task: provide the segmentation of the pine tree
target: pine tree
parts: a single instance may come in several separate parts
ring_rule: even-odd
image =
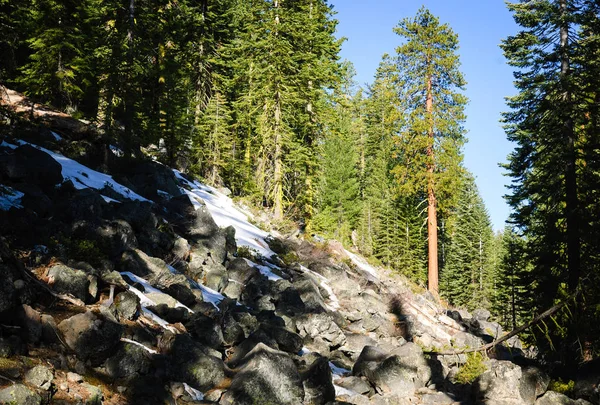
[[[581,288],[599,276],[597,262],[587,260],[598,250],[591,225],[594,221],[594,203],[584,196],[594,188],[593,162],[595,153],[591,151],[598,143],[594,122],[597,118],[597,109],[593,105],[597,89],[591,76],[597,76],[597,29],[594,35],[594,26],[597,22],[597,7],[591,2],[580,0],[546,0],[542,1],[508,4],[522,31],[504,41],[502,47],[510,64],[516,68],[515,78],[519,94],[509,99],[510,112],[505,114],[506,129],[509,139],[518,144],[506,167],[513,178],[509,203],[513,208],[511,219],[522,231],[527,241],[527,251],[532,261],[536,277],[536,292],[535,311],[541,311],[576,291],[582,280],[587,280]],[[574,364],[577,359],[589,359],[598,348],[594,343],[591,302],[597,298],[597,294],[587,292],[580,295],[577,303],[568,314],[563,314],[542,333],[538,333],[538,344],[544,349],[561,346],[561,352],[551,354],[551,350],[544,350],[545,354],[562,357],[563,362]]]
[[[396,49],[399,74],[403,81],[401,89],[407,118],[396,139],[399,163],[394,170],[400,184],[401,192],[412,194],[423,190],[427,193],[428,207],[428,288],[433,294],[438,295],[438,227],[437,222],[438,208],[452,207],[462,162],[461,148],[465,140],[463,126],[466,97],[460,92],[466,84],[459,70],[458,47],[458,37],[447,24],[443,24],[425,8],[421,8],[415,17],[402,20],[394,31],[403,38],[403,43]]]
[[[491,258],[493,238],[490,220],[483,201],[478,192],[474,178],[470,175],[466,175],[463,180],[457,208],[454,214],[454,225],[451,232],[446,261],[442,274],[442,294],[454,305],[466,307],[470,309],[479,308],[486,308],[491,307],[494,270],[491,266]]]

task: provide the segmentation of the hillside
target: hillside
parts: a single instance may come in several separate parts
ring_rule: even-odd
[[[84,123],[40,105],[32,106],[19,94],[7,92],[2,102],[21,118],[5,116],[0,142],[0,403],[5,404],[384,404],[577,404],[598,403],[598,371],[589,370],[576,378],[571,394],[576,400],[547,389],[551,380],[514,338],[484,355],[436,355],[434,350],[476,348],[503,335],[503,331],[486,310],[469,312],[446,308],[400,276],[371,264],[335,241],[319,242],[309,237],[286,236],[258,228],[251,213],[227,197],[227,190],[217,190],[149,158],[124,159],[117,145],[104,145],[102,138]]]

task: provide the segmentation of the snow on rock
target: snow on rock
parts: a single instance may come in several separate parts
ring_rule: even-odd
[[[198,282],[193,282],[192,285],[194,288],[199,289],[202,293],[204,301],[212,304],[215,308],[219,309],[218,305],[225,297],[218,292],[209,288]]]
[[[126,276],[133,281],[142,285],[146,293],[155,293],[159,294],[168,295],[156,288],[151,286],[147,281],[140,277],[130,272],[122,272],[119,274]],[[141,302],[147,306],[150,305],[156,305],[155,302],[148,298],[140,291],[131,286],[129,287],[134,293],[140,297]],[[175,308],[181,307],[186,309],[189,313],[195,313],[191,309],[180,302],[176,300]]]
[[[127,343],[133,344],[142,348],[151,354],[157,354],[158,352],[136,341],[129,339],[125,338],[121,338],[120,341]]]
[[[20,209],[24,207],[21,204],[21,199],[24,195],[24,193],[7,186],[0,185],[0,210],[7,211],[11,208],[15,208]]]
[[[265,239],[270,235],[249,222],[249,215],[234,205],[233,201],[228,197],[214,188],[205,185],[196,181],[188,181],[178,170],[173,170],[175,175],[185,187],[181,190],[188,195],[191,201],[197,209],[202,208],[204,204],[209,211],[217,225],[222,228],[230,226],[234,227],[236,231],[236,239],[238,246],[245,246],[256,251],[264,257],[270,257],[276,254],[268,247]]]
[[[328,299],[330,303],[325,303],[329,309],[333,311],[337,311],[340,307],[339,301],[333,290],[329,284],[329,280],[325,277],[309,269],[302,265],[299,266],[304,273],[308,273],[315,277],[319,281],[319,285],[328,292],[329,296]]]
[[[114,155],[118,157],[122,157],[124,154],[122,150],[116,146],[114,145],[110,145],[109,147],[111,151]]]
[[[352,253],[347,250],[344,250],[346,254],[350,257],[351,261],[360,269],[378,279],[378,274],[375,268],[367,263],[364,259]]]
[[[61,141],[63,138],[55,132],[54,131],[50,131],[51,135],[53,136],[56,141]]]
[[[346,396],[351,397],[358,395],[358,393],[354,391],[347,389],[336,384],[334,384],[335,392],[336,397],[342,396]]]
[[[195,401],[200,401],[204,400],[204,394],[200,391],[190,386],[186,383],[183,383],[185,390],[191,398]]]
[[[273,272],[270,267],[262,265],[259,265],[255,263],[248,259],[244,258],[244,259],[249,266],[253,267],[258,269],[260,273],[267,277],[270,281],[275,281],[280,280],[283,278]],[[279,267],[273,266],[274,268],[278,268]]]
[[[120,201],[113,199],[107,196],[101,194],[101,197],[108,203],[120,203]]]
[[[108,187],[125,198],[133,200],[145,201],[149,201],[128,188],[118,183],[110,176],[106,174],[98,172],[60,154],[30,143],[19,140],[16,142],[20,145],[28,144],[48,154],[62,166],[62,175],[65,181],[70,180],[73,182],[75,188],[80,189],[92,188],[98,190]],[[3,142],[1,146],[7,146],[14,149],[17,146]]]
[[[345,376],[350,374],[351,372],[350,370],[342,368],[337,366],[331,362],[329,362],[329,366],[332,372],[334,381]]]
[[[174,333],[178,333],[176,329],[174,327],[170,326],[168,322],[158,316],[144,306],[142,304],[142,311],[145,316],[150,319],[157,324],[165,329],[170,331]]]

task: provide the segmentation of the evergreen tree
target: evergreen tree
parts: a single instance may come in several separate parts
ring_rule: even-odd
[[[457,207],[454,216],[454,226],[451,234],[444,268],[442,274],[442,294],[454,305],[463,306],[470,309],[479,308],[489,308],[491,304],[493,291],[494,270],[491,266],[491,259],[493,236],[489,217],[482,199],[479,194],[474,179],[470,174],[464,177]]]
[[[399,163],[394,170],[400,184],[401,192],[411,194],[426,191],[428,203],[427,227],[428,233],[428,288],[433,294],[438,295],[438,231],[437,218],[439,201],[442,209],[452,207],[461,171],[462,156],[461,148],[465,140],[463,126],[466,98],[461,92],[465,83],[459,68],[457,36],[447,24],[443,24],[425,8],[421,8],[415,17],[402,20],[394,31],[403,38],[403,42],[397,49],[397,62],[399,74],[403,81],[401,89],[405,113],[407,118],[396,139]]]

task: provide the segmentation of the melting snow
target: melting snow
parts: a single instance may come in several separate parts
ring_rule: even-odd
[[[220,293],[205,286],[198,282],[193,282],[193,286],[198,289],[202,291],[203,296],[203,300],[212,304],[215,308],[219,309],[218,305],[225,297]]]
[[[160,294],[169,295],[152,286],[144,279],[130,272],[121,272],[120,274],[126,276],[132,280],[142,285],[146,293],[155,293]],[[140,291],[130,286],[130,288],[137,291],[132,291],[142,300],[140,294],[144,296],[146,304],[144,305],[157,305],[154,301],[148,298]],[[184,308],[191,313],[195,312],[180,302],[176,300],[175,308],[181,307]]]
[[[359,268],[369,274],[376,278],[378,278],[378,274],[375,268],[367,263],[365,260],[352,253],[347,250],[344,250],[346,254],[350,257],[351,261]]]
[[[129,339],[125,338],[121,338],[120,341],[136,345],[144,349],[148,352],[152,354],[156,354],[158,353],[157,351],[147,347],[144,345],[136,341]]]
[[[0,185],[0,210],[7,211],[13,207],[19,209],[24,207],[19,203],[21,203],[21,199],[24,195],[24,193],[7,186]]]
[[[101,197],[108,203],[120,203],[120,201],[116,200],[101,194]]]
[[[340,386],[336,384],[334,384],[335,392],[336,397],[345,395],[350,397],[358,395],[359,394],[354,391],[350,390]]]
[[[340,367],[337,366],[331,362],[329,362],[329,367],[331,368],[333,376],[333,379],[336,380],[342,377],[351,373],[351,371],[347,369]]]
[[[65,181],[70,179],[77,189],[93,188],[99,190],[107,186],[124,197],[129,199],[143,201],[150,201],[134,192],[130,189],[118,183],[109,175],[95,171],[81,164],[58,153],[53,152],[45,148],[22,141],[16,141],[21,145],[28,144],[48,154],[62,166],[62,175]],[[2,146],[6,145],[11,148],[17,147],[3,141]]]
[[[308,273],[316,277],[319,282],[319,285],[328,292],[329,296],[328,298],[330,302],[329,304],[326,304],[329,309],[333,311],[337,311],[340,307],[339,301],[333,290],[329,284],[328,285],[329,280],[323,276],[309,269],[302,265],[300,267],[303,272]]]
[[[142,304],[142,310],[143,314],[162,327],[174,333],[177,333],[177,330],[168,324],[168,322],[158,316],[144,306]]]
[[[190,386],[186,383],[183,383],[185,389],[187,393],[191,396],[194,401],[200,401],[204,400],[204,394],[200,391]]]
[[[63,138],[55,132],[54,131],[50,131],[52,136],[53,136],[56,141],[61,141]]]
[[[122,157],[124,154],[122,150],[116,146],[114,145],[110,145],[109,147],[113,154],[117,156],[118,157]]]
[[[270,257],[276,254],[268,247],[265,239],[269,236],[267,232],[261,230],[249,222],[248,215],[235,206],[232,200],[217,190],[196,181],[193,182],[188,180],[177,170],[173,170],[176,177],[186,186],[183,190],[189,197],[196,209],[200,209],[205,205],[209,211],[217,225],[221,227],[233,226],[236,230],[236,239],[238,246],[245,246],[256,251],[265,257]]]
[[[259,265],[253,262],[248,259],[244,258],[247,264],[258,269],[260,273],[267,277],[270,281],[275,281],[280,280],[283,278],[271,271],[271,268],[267,266]],[[278,267],[274,266],[272,267],[276,268]]]

